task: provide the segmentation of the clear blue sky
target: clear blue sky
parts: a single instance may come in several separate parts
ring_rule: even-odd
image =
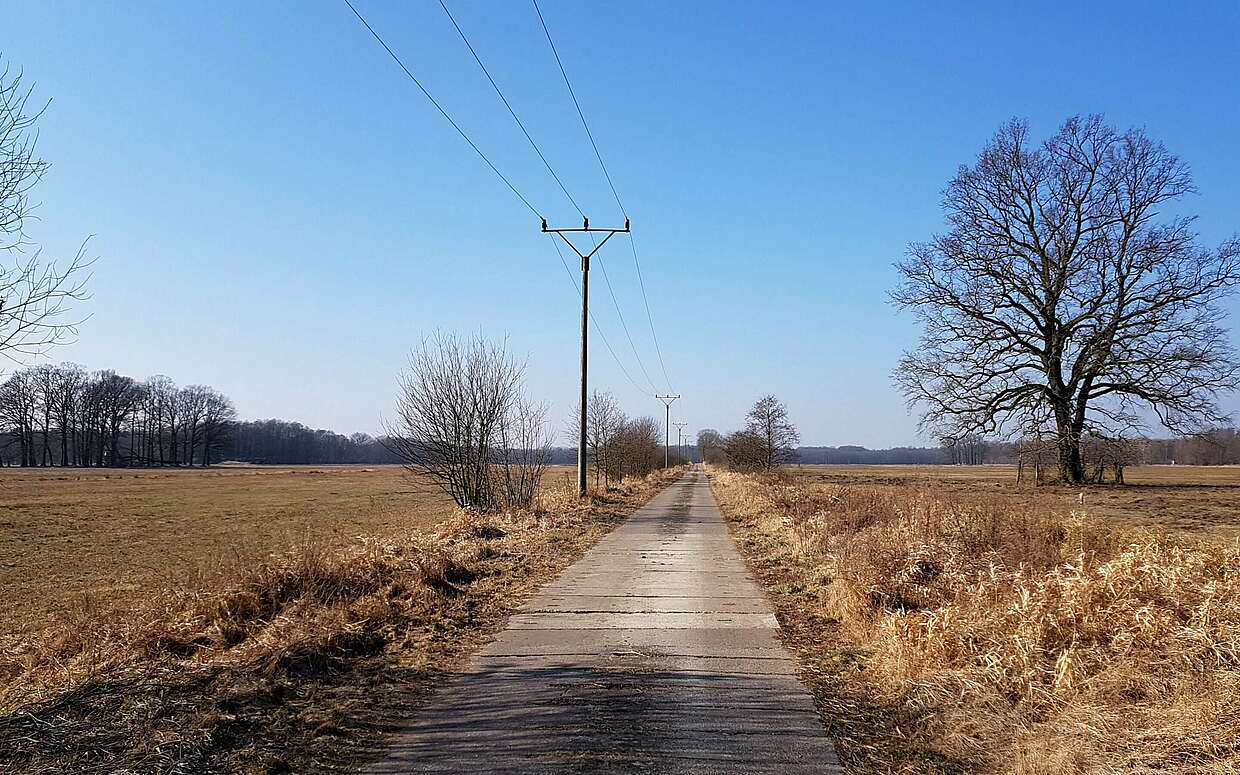
[[[917,339],[912,321],[885,303],[904,246],[941,228],[939,193],[958,165],[971,161],[1002,121],[1020,115],[1043,137],[1071,113],[1103,112],[1117,126],[1141,125],[1190,163],[1201,193],[1190,201],[1204,242],[1214,246],[1240,227],[1240,3],[1048,4],[586,3],[545,0],[543,10],[632,222],[672,387],[685,396],[676,411],[691,427],[734,428],[756,396],[770,391],[786,399],[806,443],[886,445],[916,442],[915,425],[887,378],[899,354]],[[376,431],[391,413],[396,377],[412,344],[436,328],[501,337],[529,361],[529,388],[562,418],[575,397],[578,306],[569,278],[532,215],[488,170],[362,28],[342,2],[74,3],[20,0],[5,11],[4,53],[53,102],[42,124],[40,148],[53,167],[38,192],[41,219],[30,231],[51,255],[68,255],[88,233],[99,260],[80,340],[56,356],[141,377],[164,372],[181,383],[208,383],[233,396],[243,417],[282,417],[343,431]],[[449,6],[536,139],[596,225],[620,220],[529,3],[453,1]],[[492,91],[436,2],[355,1],[434,95],[534,204],[557,222],[577,218]],[[627,246],[619,241],[602,258],[647,369],[664,391]],[[593,385],[612,390],[631,414],[661,414],[661,405],[628,384],[595,336]],[[596,267],[591,297],[601,326],[627,367],[643,382]]]

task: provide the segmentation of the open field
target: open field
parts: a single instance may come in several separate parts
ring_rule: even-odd
[[[359,535],[384,535],[437,523],[453,511],[453,503],[428,481],[418,481],[398,466],[358,467],[339,466],[283,467],[228,466],[193,470],[0,469],[0,589],[0,615],[6,631],[36,623],[52,611],[85,595],[110,605],[125,605],[154,587],[220,563],[253,561],[305,541],[334,548],[354,542]]]
[[[57,504],[63,549],[42,555],[55,560],[66,600],[87,589],[101,605],[71,605],[26,619],[26,631],[0,631],[0,772],[275,772],[336,770],[382,750],[384,733],[410,712],[537,587],[554,577],[624,517],[681,474],[680,470],[658,471],[582,501],[561,469],[549,472],[532,508],[485,514],[454,509],[431,489],[413,486],[398,469],[250,469],[152,473],[59,472],[71,478],[39,480],[35,472],[13,472],[9,487],[25,495],[8,503],[29,536],[42,503]],[[37,608],[39,563],[23,560],[25,605]],[[107,547],[143,556],[150,564],[131,576]],[[135,548],[144,521],[160,525],[157,539]],[[111,568],[112,575],[87,567],[76,575],[68,568],[75,559]],[[88,532],[71,530],[74,514],[99,523]],[[167,572],[152,567],[162,551],[177,559]],[[108,523],[129,532],[130,541],[106,536]],[[228,530],[207,524],[231,513]],[[90,540],[97,545],[78,554],[72,546]]]
[[[1142,466],[1125,468],[1126,486],[1092,485],[1076,489],[1051,486],[1016,485],[1016,466],[1004,465],[964,466],[925,466],[907,465],[883,466],[807,465],[787,469],[799,482],[841,485],[859,485],[897,489],[912,484],[947,494],[965,496],[982,494],[1026,505],[1034,505],[1058,512],[1072,511],[1123,527],[1150,527],[1181,532],[1205,538],[1240,538],[1240,466]]]

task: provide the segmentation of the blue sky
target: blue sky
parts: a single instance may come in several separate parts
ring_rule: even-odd
[[[806,443],[882,446],[916,442],[915,425],[887,376],[900,353],[917,339],[913,322],[885,302],[905,246],[942,228],[939,193],[959,164],[970,162],[1002,121],[1020,115],[1043,137],[1071,114],[1101,112],[1116,126],[1140,125],[1189,162],[1201,193],[1186,202],[1211,247],[1240,230],[1240,3],[1077,4],[575,3],[545,0],[542,8],[632,223],[666,366],[689,428],[735,428],[756,396],[771,391],[787,401]],[[3,52],[52,103],[42,123],[40,151],[53,166],[38,192],[40,218],[30,234],[51,255],[70,255],[87,234],[99,259],[80,339],[56,357],[141,377],[164,372],[183,384],[208,383],[232,396],[244,418],[279,416],[346,432],[379,430],[393,403],[395,380],[410,347],[435,328],[500,338],[529,361],[528,387],[562,421],[576,391],[578,303],[568,276],[536,221],[402,74],[341,2],[77,3],[19,1],[7,8]],[[621,219],[529,3],[455,1],[449,5],[528,128],[595,225]],[[359,9],[499,168],[553,222],[578,218],[500,103],[436,2],[355,1]],[[628,245],[613,241],[602,258],[646,369],[664,391]],[[614,392],[630,414],[661,414],[661,405],[626,380],[595,335],[592,384]],[[644,383],[596,264],[591,298],[599,323],[628,370]]]

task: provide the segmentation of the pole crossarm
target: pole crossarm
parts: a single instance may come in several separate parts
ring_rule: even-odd
[[[571,228],[550,228],[545,218],[541,219],[542,232],[550,234],[557,234],[580,258],[584,266],[588,266],[589,259],[601,249],[614,235],[622,233],[630,233],[630,220],[626,218],[624,228],[590,228],[588,217],[583,217],[583,227]],[[565,236],[566,233],[605,233],[606,235],[589,253],[583,254],[572,241]]]

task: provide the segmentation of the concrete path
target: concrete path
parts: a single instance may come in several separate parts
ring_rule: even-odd
[[[481,651],[465,671],[446,684],[396,738],[387,759],[369,769],[375,773],[842,773],[807,690],[797,681],[794,662],[778,641],[775,615],[734,547],[703,473],[694,471],[653,499],[517,612],[497,639]]]

